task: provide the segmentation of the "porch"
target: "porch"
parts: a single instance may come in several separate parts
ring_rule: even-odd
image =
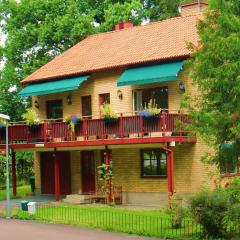
[[[101,118],[84,119],[75,125],[73,132],[69,126],[69,124],[60,119],[58,120],[43,120],[39,125],[30,127],[25,122],[13,123],[9,126],[9,138],[10,148],[17,149],[59,147],[94,146],[113,144],[114,145],[127,144],[167,142],[196,142],[196,138],[191,136],[189,131],[184,126],[189,125],[190,121],[188,115],[177,111],[164,111],[158,116],[153,118],[149,118],[135,114],[120,114],[116,120],[112,122],[108,122]],[[0,127],[0,149],[5,147],[5,129]]]
[[[54,194],[57,201],[63,196],[67,196],[67,202],[79,204],[85,197],[97,200],[96,196],[108,198],[108,196],[102,192],[101,187],[103,183],[99,179],[98,167],[104,162],[109,166],[109,160],[112,164],[113,176],[113,186],[121,189],[121,201],[123,204],[140,206],[166,206],[168,202],[168,196],[172,194],[176,191],[180,194],[186,195],[191,192],[192,188],[191,176],[189,168],[192,164],[191,154],[195,151],[195,143],[190,143],[178,144],[174,147],[164,143],[159,143],[151,144],[146,144],[117,145],[101,146],[85,146],[70,148],[62,147],[38,150],[35,154],[35,164],[36,194]]]

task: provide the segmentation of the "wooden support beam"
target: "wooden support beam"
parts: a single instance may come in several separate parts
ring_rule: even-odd
[[[14,150],[12,150],[12,187],[13,195],[15,198],[17,194],[17,190],[16,175],[16,155]]]
[[[54,171],[55,187],[55,197],[56,201],[59,201],[60,199],[60,179],[59,164],[59,160],[57,155],[57,151],[55,150],[53,155],[54,161]]]
[[[172,196],[175,190],[174,189],[174,166],[173,151],[170,147],[165,149],[167,152],[167,172],[168,188],[168,192],[170,196]]]

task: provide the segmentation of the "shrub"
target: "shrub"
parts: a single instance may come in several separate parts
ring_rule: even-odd
[[[173,196],[170,202],[170,206],[167,210],[166,212],[171,215],[171,220],[172,226],[174,229],[178,229],[182,227],[182,224],[183,220],[187,215],[187,209],[182,206],[182,201],[174,197]]]
[[[234,178],[234,179],[226,188],[226,193],[228,194],[231,205],[232,204],[240,203],[240,177],[236,177],[238,178]]]
[[[203,227],[204,234],[210,237],[225,237],[227,232],[225,221],[225,215],[228,209],[228,197],[225,191],[218,189],[214,190],[216,191],[210,192],[205,191],[197,194],[190,199],[190,209],[196,221],[202,225]]]
[[[224,222],[228,231],[228,232],[232,233],[236,233],[236,232],[240,233],[240,203],[236,204],[230,204],[228,210],[225,215],[224,220]]]

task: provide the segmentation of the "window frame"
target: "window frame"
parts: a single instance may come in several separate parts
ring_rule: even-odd
[[[167,157],[167,152],[163,149],[157,149],[153,148],[155,149],[141,149],[140,153],[141,159],[141,178],[161,178],[166,179],[168,177],[168,173],[167,168],[168,168],[167,164],[168,166]],[[166,175],[144,175],[144,152],[146,152],[147,151],[161,151],[166,153]],[[161,163],[161,160],[160,161]]]
[[[47,119],[51,119],[53,118],[49,118],[49,114],[50,110],[49,109],[49,105],[56,103],[61,103],[62,109],[62,118],[58,118],[61,119],[63,118],[63,100],[61,99],[55,99],[53,100],[47,100],[46,103],[46,117]]]
[[[164,86],[151,87],[143,88],[139,88],[133,89],[133,106],[134,112],[142,111],[138,109],[137,108],[137,102],[135,101],[135,97],[136,97],[138,92],[141,92],[141,101],[143,101],[143,92],[144,90],[153,91],[157,89],[166,89],[167,91],[167,98],[166,103],[167,101],[167,107],[166,109],[170,108],[169,107],[169,87],[168,85],[164,85]],[[143,107],[144,109],[144,106],[142,106]],[[142,103],[140,104],[142,105]]]
[[[108,92],[106,93],[101,93],[97,96],[99,96],[99,106],[101,107],[105,102],[102,103],[102,99],[106,96],[108,96],[109,100],[110,101],[106,104],[110,104],[111,102],[110,97],[110,93]]]

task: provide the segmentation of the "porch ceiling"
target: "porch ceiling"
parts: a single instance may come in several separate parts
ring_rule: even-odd
[[[155,144],[159,146],[159,144],[164,144],[172,142],[190,143],[194,143],[197,141],[196,137],[176,136],[168,136],[164,137],[160,137],[138,138],[134,138],[112,139],[90,140],[83,141],[63,142],[47,142],[41,145],[43,146],[37,148],[38,144],[10,144],[10,148],[17,150],[29,150],[46,151],[47,148],[51,150],[55,148],[64,150],[79,149],[79,150],[84,149],[104,149],[106,145],[110,148],[127,148],[135,146],[145,146],[150,144],[152,146]],[[0,145],[0,149],[4,149],[6,145]]]

